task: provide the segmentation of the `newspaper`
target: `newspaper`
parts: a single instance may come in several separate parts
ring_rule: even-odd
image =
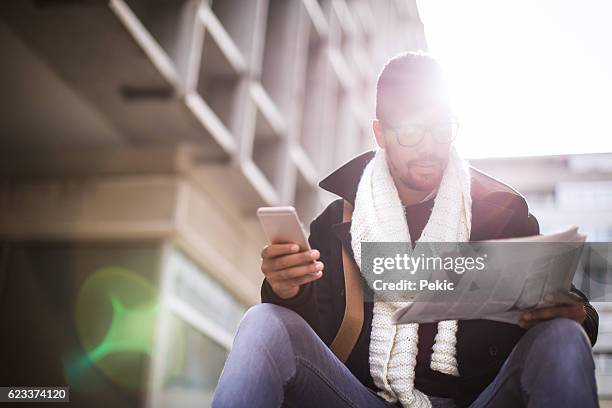
[[[500,240],[481,241],[492,245],[487,245],[489,263],[486,269],[476,273],[465,274],[452,293],[439,292],[433,302],[430,293],[417,293],[404,307],[398,308],[391,318],[395,324],[434,322],[444,320],[486,319],[509,323],[517,324],[523,311],[530,309],[538,309],[560,303],[574,303],[578,301],[577,296],[570,292],[571,284],[578,265],[581,252],[586,236],[578,233],[577,226],[558,233]],[[518,247],[512,243],[520,243],[520,256],[513,250],[507,249]]]

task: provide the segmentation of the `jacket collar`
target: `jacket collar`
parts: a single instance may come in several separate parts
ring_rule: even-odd
[[[368,163],[375,155],[375,150],[369,150],[357,155],[340,166],[325,177],[318,183],[319,187],[349,201],[353,206],[354,204],[358,183],[365,168]],[[476,168],[470,166],[472,200],[475,201],[486,199],[488,194],[496,192],[504,192],[512,196],[522,197],[520,193],[513,188]]]
[[[354,205],[357,187],[360,178],[368,162],[375,156],[375,150],[368,150],[351,159],[329,174],[318,183],[320,187],[339,196]]]
[[[496,184],[501,182],[495,180],[476,169],[470,167],[472,191],[472,222],[470,240],[475,241],[497,238],[508,224],[514,213],[513,209],[485,199],[487,192],[491,192],[491,186],[495,185],[498,190],[505,191],[520,196],[520,194],[508,186],[501,188]],[[354,157],[333,171],[320,181],[318,185],[325,190],[335,194],[344,199],[354,206],[357,187],[360,178],[367,164],[375,155],[375,150],[369,150]],[[341,221],[332,225],[332,229],[341,242],[349,251],[353,255],[351,244],[350,229],[351,221],[345,222]]]

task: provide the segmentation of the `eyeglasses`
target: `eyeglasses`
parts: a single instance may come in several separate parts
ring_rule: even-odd
[[[398,143],[403,146],[408,147],[412,147],[421,143],[425,136],[426,132],[429,132],[435,141],[441,144],[446,144],[450,143],[456,139],[459,125],[457,119],[453,118],[448,121],[427,126],[411,125],[406,125],[399,127],[384,127],[395,133]]]

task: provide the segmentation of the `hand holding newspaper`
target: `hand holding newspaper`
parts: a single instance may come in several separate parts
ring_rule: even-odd
[[[426,292],[417,292],[405,306],[397,309],[392,318],[395,324],[434,322],[444,320],[486,319],[517,324],[523,310],[536,309],[554,305],[552,303],[574,303],[579,301],[570,291],[571,285],[586,236],[578,233],[576,226],[559,233],[508,239],[484,241],[480,242],[487,252],[487,266],[483,270],[465,273],[457,283],[452,292],[439,292],[434,295]]]

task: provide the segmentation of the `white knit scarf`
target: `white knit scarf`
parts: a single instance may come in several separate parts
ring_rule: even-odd
[[[380,389],[378,394],[389,402],[394,403],[399,400],[403,407],[431,407],[428,397],[414,387],[414,383],[418,338],[418,323],[396,325],[392,324],[391,317],[396,308],[407,303],[375,301],[369,355],[370,371],[375,384]],[[396,187],[389,171],[384,150],[379,148],[365,168],[358,185],[351,227],[352,247],[357,264],[361,266],[361,242],[411,242],[406,216]],[[438,190],[430,217],[417,242],[465,242],[469,240],[471,223],[470,177],[468,164],[458,154],[455,147],[451,146],[449,159]],[[456,355],[456,335],[458,324],[457,320],[438,321],[438,328],[430,364],[431,369],[450,375],[459,376]],[[408,245],[409,252],[413,246]]]

